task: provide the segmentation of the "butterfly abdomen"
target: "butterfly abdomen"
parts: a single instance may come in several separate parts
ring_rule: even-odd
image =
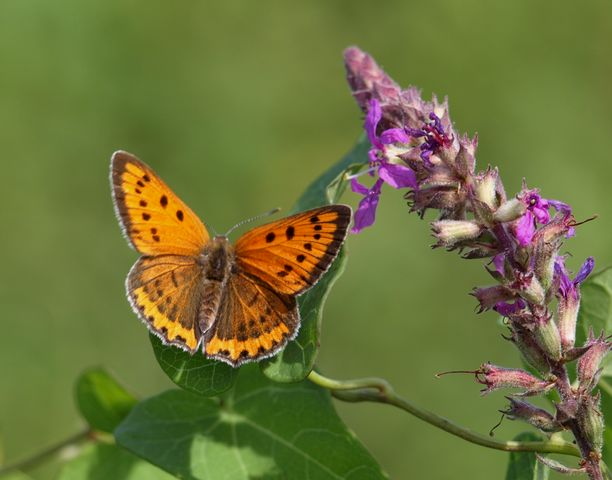
[[[203,276],[201,304],[199,314],[199,327],[202,335],[209,330],[217,317],[224,291],[234,263],[233,258],[233,248],[226,237],[215,237],[207,244],[198,258],[198,262],[202,268]]]

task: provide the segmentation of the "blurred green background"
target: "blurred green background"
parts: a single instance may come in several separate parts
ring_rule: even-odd
[[[306,2],[171,2],[136,0],[79,1],[5,0],[0,3],[0,131],[2,178],[0,386],[0,444],[4,462],[22,458],[78,430],[82,423],[73,404],[72,385],[79,372],[92,365],[105,365],[135,393],[147,396],[171,386],[154,360],[146,331],[132,313],[124,296],[123,280],[136,255],[123,240],[113,213],[108,182],[108,158],[117,148],[133,152],[152,165],[210,226],[221,232],[245,218],[281,205],[286,211],[310,181],[349,149],[359,134],[362,120],[344,81],[342,50],[353,43],[374,55],[398,82],[450,97],[451,114],[459,131],[480,135],[479,166],[498,165],[509,195],[517,191],[523,177],[547,197],[570,202],[579,221],[597,212],[599,219],[579,228],[577,237],[566,244],[574,270],[590,254],[600,267],[612,264],[610,183],[612,179],[612,3],[608,0],[577,2],[486,2],[482,1]],[[433,377],[439,370],[472,369],[486,361],[518,367],[519,359],[493,314],[475,315],[471,287],[490,283],[482,265],[430,247],[428,224],[409,214],[400,193],[388,189],[383,196],[376,228],[349,238],[350,264],[328,300],[319,365],[328,375],[341,378],[373,375],[384,376],[407,398],[484,434],[495,424],[505,403],[502,394],[480,398],[478,385],[468,376]],[[338,404],[340,413],[393,478],[503,478],[508,455],[468,444],[393,409],[379,405]],[[495,433],[506,440],[526,427],[507,421]],[[34,478],[50,478],[53,465],[32,471]],[[348,192],[344,201],[355,205],[358,197]]]

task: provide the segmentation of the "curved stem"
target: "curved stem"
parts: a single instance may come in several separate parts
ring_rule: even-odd
[[[403,398],[396,393],[388,382],[382,379],[374,378],[368,378],[343,381],[327,378],[312,370],[308,377],[313,383],[330,390],[335,398],[349,402],[356,402],[367,401],[388,404],[397,407],[436,427],[472,443],[489,448],[506,451],[527,451],[545,453],[557,453],[581,457],[580,452],[573,444],[559,439],[552,439],[536,442],[499,441],[487,436],[474,432],[432,412],[422,408]]]
[[[30,457],[10,464],[5,465],[0,467],[0,476],[12,471],[31,469],[51,456],[59,452],[64,448],[71,445],[83,442],[91,437],[92,433],[91,429],[86,429],[67,438],[41,451],[36,453]]]

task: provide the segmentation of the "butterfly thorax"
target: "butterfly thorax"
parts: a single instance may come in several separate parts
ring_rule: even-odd
[[[228,277],[234,262],[234,248],[225,236],[215,236],[206,244],[198,258],[198,262],[203,268],[204,277],[212,281],[224,282]]]
[[[202,269],[202,291],[201,306],[199,312],[199,325],[200,331],[203,335],[209,329],[216,319],[229,278],[235,265],[234,256],[234,248],[225,236],[215,236],[207,243],[198,257],[198,263]]]

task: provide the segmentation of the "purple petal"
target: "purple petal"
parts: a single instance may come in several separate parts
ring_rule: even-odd
[[[368,152],[368,156],[371,164],[377,164],[380,160],[378,153],[381,151],[378,148],[374,147],[375,148],[371,148]]]
[[[538,223],[543,224],[547,224],[550,220],[550,216],[548,212],[549,205],[548,201],[540,196],[537,192],[537,190],[532,190],[527,192],[526,196],[524,197],[524,201],[527,207],[532,213],[536,219]]]
[[[563,202],[555,200],[548,200],[548,203],[556,210],[563,213],[571,213],[572,209],[569,205]]]
[[[574,288],[573,282],[570,280],[569,276],[565,267],[565,257],[561,256],[558,256],[555,261],[554,268],[555,272],[559,279],[559,289],[563,297],[567,298],[568,292]]]
[[[573,282],[575,286],[582,282],[589,276],[593,269],[595,264],[593,257],[588,257],[583,264],[580,269]]]
[[[505,260],[505,256],[504,252],[499,254],[495,255],[492,260],[495,267],[497,271],[498,272],[503,275],[504,274]]]
[[[541,207],[535,207],[531,210],[534,216],[540,224],[545,224],[549,223],[550,219],[550,215],[547,208]]]
[[[385,163],[380,166],[378,171],[379,177],[394,188],[405,188],[407,187],[415,189],[417,186],[416,176],[413,170],[406,166],[397,164]]]
[[[406,134],[404,130],[399,128],[394,128],[383,131],[380,137],[381,142],[386,145],[396,143],[409,143],[410,137]]]
[[[526,307],[526,303],[522,299],[518,299],[515,303],[503,302],[499,302],[494,306],[494,310],[501,315],[505,317],[509,316],[513,314],[517,313],[522,310]]]
[[[377,99],[370,99],[369,106],[367,114],[365,118],[364,128],[371,143],[375,147],[381,149],[384,147],[376,134],[377,127],[379,122],[382,117],[382,112],[380,104]]]
[[[369,189],[365,186],[359,183],[356,178],[352,178],[350,183],[351,189],[354,193],[357,193],[363,195],[367,195],[369,191]]]
[[[534,217],[532,213],[528,210],[515,224],[515,236],[521,246],[527,246],[531,241],[535,232]]]
[[[379,179],[360,202],[358,207],[354,215],[354,223],[351,232],[354,233],[358,233],[365,228],[370,226],[375,222],[376,209],[378,205],[381,189],[383,182]]]

